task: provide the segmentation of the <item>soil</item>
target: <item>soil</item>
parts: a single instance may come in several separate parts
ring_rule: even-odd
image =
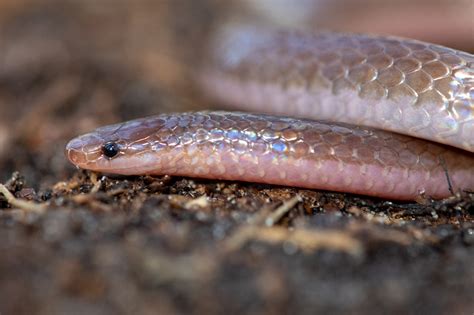
[[[310,314],[472,314],[474,307],[474,193],[458,192],[446,200],[435,201],[424,198],[408,203],[352,195],[256,184],[171,177],[114,177],[77,170],[65,160],[63,149],[68,140],[97,126],[156,113],[217,107],[202,96],[192,83],[197,61],[205,59],[205,43],[210,33],[231,8],[217,0],[183,1],[136,1],[96,2],[11,0],[0,4],[0,181],[16,199],[10,200],[0,195],[0,314]]]

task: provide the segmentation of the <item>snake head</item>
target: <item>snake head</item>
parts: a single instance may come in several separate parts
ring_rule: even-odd
[[[126,175],[131,174],[138,174],[146,172],[151,164],[151,155],[152,151],[155,155],[160,148],[158,144],[157,133],[165,124],[165,120],[155,116],[147,118],[129,121],[125,123],[106,126],[97,129],[91,132],[72,139],[66,146],[65,153],[70,162],[80,168],[106,173],[122,174]]]

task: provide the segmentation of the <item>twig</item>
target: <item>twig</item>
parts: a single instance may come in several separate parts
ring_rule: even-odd
[[[265,220],[265,225],[269,227],[273,226],[276,223],[288,212],[299,202],[301,201],[301,199],[300,195],[296,195],[296,196],[286,201],[278,208],[267,216]]]
[[[248,225],[240,227],[223,242],[223,252],[228,253],[236,250],[240,248],[249,241],[256,240],[272,244],[279,244],[290,243],[299,248],[305,252],[312,252],[319,249],[326,249],[346,252],[357,257],[363,253],[363,246],[354,236],[349,233],[345,233],[334,230],[315,230],[303,228],[298,228],[291,230],[285,227],[273,226],[299,202],[302,200],[300,194],[296,196],[286,201],[274,211],[264,216],[259,215]]]
[[[283,244],[288,242],[299,248],[305,252],[309,253],[319,249],[325,249],[345,252],[355,256],[360,256],[364,249],[362,244],[352,234],[333,230],[325,230],[295,229],[291,231],[284,227],[275,226],[271,227],[245,226],[240,228],[238,232],[228,238],[224,244],[223,248],[225,253],[235,251],[251,240],[256,240],[272,244]]]
[[[442,167],[444,171],[448,185],[448,188],[451,194],[454,195],[455,195],[452,184],[450,176],[444,159],[441,157],[439,157],[439,160]]]
[[[188,210],[195,208],[194,209],[204,208],[209,205],[208,196],[207,198],[206,194],[195,199],[192,199],[188,201],[184,204],[184,208]]]
[[[3,194],[6,199],[7,203],[14,207],[27,211],[42,213],[46,210],[47,205],[45,204],[40,204],[18,199],[7,189],[5,185],[1,184],[0,185],[0,193]]]
[[[93,194],[80,194],[72,197],[71,200],[72,200],[77,203],[83,205],[87,205],[93,209],[104,212],[109,212],[113,210],[113,208],[109,205],[99,201],[100,200],[96,200]]]
[[[94,172],[91,172],[89,177],[93,185],[92,190],[91,188],[90,194],[94,194],[98,192],[100,189],[105,178],[105,176],[99,179],[98,178],[98,174]]]

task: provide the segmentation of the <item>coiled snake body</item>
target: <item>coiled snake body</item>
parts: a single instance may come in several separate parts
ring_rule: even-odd
[[[274,114],[279,116],[259,114],[224,112],[204,112],[177,114],[165,114],[100,128],[91,133],[72,140],[66,148],[67,157],[78,167],[109,173],[128,174],[163,174],[248,181],[349,192],[398,199],[412,199],[421,193],[438,199],[450,195],[449,184],[453,189],[474,190],[474,55],[427,43],[397,38],[329,33],[259,32],[240,30],[217,40],[212,61],[200,74],[201,84],[207,93],[222,102],[244,110]]]

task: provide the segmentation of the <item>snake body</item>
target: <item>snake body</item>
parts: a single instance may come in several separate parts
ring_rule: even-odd
[[[327,33],[261,32],[241,30],[217,39],[211,64],[201,72],[201,83],[207,93],[222,102],[240,109],[289,116],[225,112],[203,112],[160,115],[104,127],[72,140],[67,146],[66,153],[71,162],[82,168],[108,173],[129,174],[162,174],[258,182],[347,192],[399,199],[413,199],[421,193],[438,199],[450,195],[449,184],[453,189],[474,190],[474,55],[431,44],[397,38]]]
[[[221,37],[217,42],[215,52],[216,65],[203,75],[206,90],[224,103],[231,103],[242,109],[255,110],[314,119],[343,122],[387,130],[454,146],[474,152],[474,55],[440,46],[413,40],[352,34],[324,33],[309,34],[305,33],[269,32],[241,29]]]

